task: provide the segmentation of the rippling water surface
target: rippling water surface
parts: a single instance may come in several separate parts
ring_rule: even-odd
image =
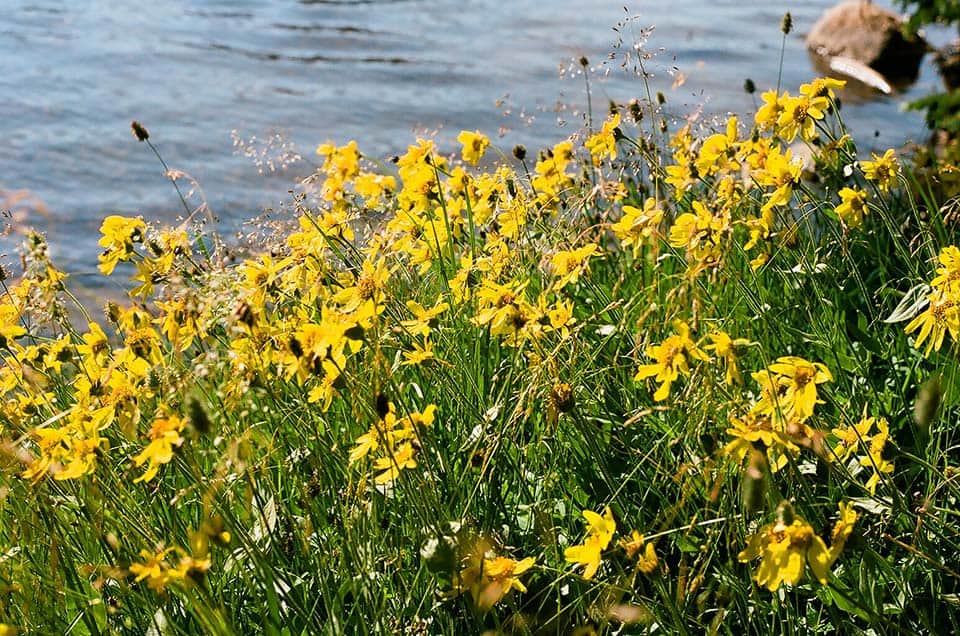
[[[402,151],[419,134],[435,134],[450,150],[456,133],[464,128],[488,131],[506,151],[518,142],[534,148],[556,142],[579,127],[586,100],[583,79],[570,70],[581,54],[590,58],[594,107],[601,112],[608,98],[624,101],[647,90],[632,68],[621,69],[624,54],[656,24],[643,46],[653,89],[666,92],[669,112],[678,117],[702,105],[705,114],[749,111],[753,101],[740,88],[749,76],[761,90],[776,85],[780,51],[780,19],[785,10],[792,11],[796,30],[787,39],[782,85],[791,89],[815,75],[801,38],[831,1],[779,2],[712,0],[640,1],[624,6],[623,1],[525,0],[166,0],[162,2],[128,2],[120,0],[3,0],[0,12],[0,189],[29,191],[45,205],[26,220],[48,232],[58,262],[76,273],[95,269],[99,220],[107,213],[136,214],[173,223],[183,210],[149,150],[130,136],[129,120],[141,119],[170,165],[197,178],[212,208],[228,227],[288,200],[293,179],[309,170],[304,163],[273,171],[234,149],[232,130],[243,140],[280,138],[310,159],[318,142],[357,140],[368,156],[385,158]],[[861,139],[880,148],[924,137],[921,116],[902,112],[901,105],[940,86],[928,56],[919,81],[904,94],[845,105],[845,120]],[[6,238],[0,246],[12,261],[14,240]],[[281,154],[277,142],[260,159]]]

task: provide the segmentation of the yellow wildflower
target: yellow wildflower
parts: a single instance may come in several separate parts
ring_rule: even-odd
[[[718,263],[722,257],[721,245],[730,230],[730,219],[728,211],[721,209],[715,214],[699,201],[694,200],[691,205],[693,211],[684,213],[676,218],[669,231],[669,243],[672,247],[685,249],[685,256],[693,273],[705,267]]]
[[[623,205],[623,215],[619,221],[610,225],[610,229],[620,241],[623,248],[630,247],[635,258],[642,245],[657,235],[659,226],[663,217],[663,210],[659,207],[655,198],[651,197],[645,201],[642,209],[629,205]]]
[[[834,209],[836,213],[844,225],[852,229],[859,227],[862,223],[865,215],[869,214],[869,208],[866,202],[868,194],[864,190],[845,187],[840,190],[841,204]]]
[[[201,580],[210,568],[212,563],[207,553],[207,540],[198,532],[194,538],[202,537],[199,542],[195,540],[194,548],[199,549],[195,558],[182,549],[177,547],[166,548],[153,553],[147,550],[140,550],[140,556],[144,559],[145,563],[134,563],[129,566],[129,573],[135,575],[134,581],[138,583],[145,580],[150,588],[162,594],[171,583],[188,583]],[[167,556],[173,552],[181,556],[176,566],[170,567],[167,561]]]
[[[565,339],[569,337],[570,333],[570,328],[576,323],[576,319],[573,314],[574,308],[574,302],[571,300],[558,299],[554,305],[547,308],[545,312],[550,324],[551,329],[559,331],[561,339]]]
[[[737,361],[741,350],[751,344],[749,340],[742,338],[732,339],[728,334],[721,330],[717,330],[707,335],[712,344],[705,345],[704,349],[711,352],[723,361],[726,369],[725,380],[728,385],[741,385],[743,381],[737,365]]]
[[[788,97],[783,104],[783,110],[777,120],[779,136],[790,144],[798,134],[806,141],[811,141],[818,136],[816,129],[815,122],[824,118],[825,112],[829,106],[829,102],[826,97],[809,97],[805,95],[795,97]]]
[[[748,562],[758,558],[762,559],[759,567],[755,574],[755,582],[775,592],[784,582],[794,586],[799,582],[805,570],[805,566],[809,565],[812,575],[822,584],[826,584],[831,563],[831,556],[824,541],[817,535],[809,523],[793,514],[792,508],[789,503],[783,502],[779,509],[777,522],[763,527],[751,538],[746,549],[738,554],[739,562]]]
[[[436,405],[430,405],[422,412],[413,412],[403,418],[397,418],[393,403],[388,403],[381,420],[374,424],[368,432],[356,439],[354,448],[350,454],[349,463],[352,464],[374,452],[378,452],[380,456],[374,460],[373,467],[377,474],[373,480],[379,485],[388,484],[396,480],[404,469],[411,469],[417,467],[416,454],[419,445],[416,441],[417,429],[431,426],[435,420]]]
[[[519,561],[506,557],[496,556],[492,558],[484,558],[481,574],[471,589],[471,595],[477,608],[481,611],[486,611],[501,601],[510,591],[515,589],[523,594],[528,589],[521,583],[518,577],[532,567],[536,561],[532,556]]]
[[[816,385],[833,380],[828,368],[820,362],[812,363],[796,356],[781,357],[767,368],[768,374],[758,373],[753,374],[754,379],[760,383],[764,391],[770,391],[765,398],[763,407],[772,412],[780,410],[789,418],[795,418],[802,421],[812,415],[815,406],[818,402]]]
[[[581,274],[589,271],[589,259],[600,250],[596,244],[590,244],[574,250],[566,250],[557,252],[551,259],[551,264],[554,274],[557,278],[553,286],[557,291],[570,283],[577,283]]]
[[[370,453],[375,451],[380,447],[382,439],[385,439],[386,431],[392,428],[397,417],[391,412],[385,416],[384,424],[376,423],[364,434],[358,437],[354,442],[355,446],[351,451],[349,455],[348,463],[352,464],[367,456]]]
[[[657,567],[659,562],[654,547],[653,543],[646,543],[643,535],[634,529],[629,538],[622,539],[619,544],[625,551],[628,559],[636,559],[636,568],[645,574],[651,574]]]
[[[456,140],[462,144],[462,157],[464,161],[472,165],[477,165],[490,143],[489,138],[478,131],[473,132],[465,131],[461,131]]]
[[[388,175],[379,175],[374,173],[364,172],[360,172],[353,181],[355,191],[359,195],[365,198],[365,205],[369,207],[374,207],[380,200],[383,195],[387,193],[393,193],[396,189],[396,181],[395,177]]]
[[[374,481],[378,484],[384,484],[392,482],[397,478],[403,469],[411,469],[417,467],[417,462],[415,458],[415,449],[411,443],[403,443],[399,447],[388,449],[387,455],[374,461],[373,469],[380,472],[376,476]]]
[[[831,432],[839,439],[833,450],[834,455],[841,461],[846,461],[850,456],[856,452],[861,443],[866,443],[870,440],[868,435],[873,426],[876,421],[876,417],[868,417],[864,416],[857,424],[840,428],[834,428]]]
[[[355,312],[360,308],[365,313],[381,313],[385,307],[387,283],[391,273],[382,258],[377,259],[367,258],[363,263],[359,274],[352,285],[344,287],[333,296],[332,300],[342,306],[342,311],[347,314]]]
[[[449,304],[445,302],[439,301],[430,309],[426,309],[416,301],[408,300],[405,305],[416,318],[413,320],[404,320],[399,323],[411,336],[420,336],[425,337],[429,335],[430,331],[438,325],[438,316],[449,308]]]
[[[165,561],[168,554],[173,551],[173,548],[166,548],[155,553],[145,550],[140,550],[140,556],[144,559],[145,563],[134,563],[129,566],[129,572],[135,576],[136,583],[146,580],[149,587],[158,592],[163,592],[168,584],[174,580],[170,575],[169,569]]]
[[[876,183],[878,188],[882,192],[887,192],[894,183],[899,171],[899,164],[897,160],[893,149],[888,149],[881,157],[872,152],[873,161],[861,161],[860,165],[866,179]]]
[[[846,86],[846,81],[827,77],[823,78],[816,78],[807,84],[802,84],[799,88],[799,93],[811,99],[819,97],[827,97],[832,100],[836,97],[833,89],[841,89]]]
[[[894,469],[894,465],[882,456],[884,452],[889,436],[889,427],[885,418],[880,418],[877,422],[877,433],[870,437],[867,455],[860,458],[860,465],[872,468],[872,474],[864,486],[874,495],[881,479],[881,475],[892,473]]]
[[[100,264],[97,268],[105,275],[110,275],[118,263],[131,260],[134,254],[134,243],[142,243],[145,237],[146,225],[141,218],[129,218],[117,215],[111,215],[104,219],[100,228],[102,236],[98,244],[106,249],[99,257]]]
[[[584,145],[590,152],[593,165],[598,166],[603,159],[608,157],[611,161],[617,159],[616,134],[616,130],[620,124],[621,118],[619,113],[615,113],[608,118],[603,124],[601,130],[585,141]]]
[[[663,401],[669,396],[671,385],[682,374],[686,376],[690,374],[688,359],[709,360],[709,356],[699,348],[690,337],[690,329],[683,321],[675,320],[673,325],[675,334],[664,340],[661,344],[648,347],[645,354],[657,362],[641,365],[634,377],[635,382],[652,376],[661,385],[653,396],[655,401]]]
[[[413,350],[403,352],[404,361],[400,364],[403,366],[416,366],[421,365],[431,360],[436,360],[433,350],[432,342],[428,339],[424,339],[423,345],[414,342]]]
[[[616,530],[616,524],[610,508],[606,507],[603,515],[585,509],[582,513],[588,525],[587,535],[583,544],[572,546],[566,549],[564,554],[566,562],[575,563],[584,566],[583,578],[589,580],[594,576],[600,565],[602,552],[607,548]]]
[[[568,140],[557,144],[538,161],[535,167],[535,174],[531,180],[531,184],[537,194],[540,201],[543,205],[554,207],[557,202],[557,197],[572,181],[566,170],[573,158],[573,142]]]
[[[676,197],[679,199],[697,182],[698,175],[693,160],[688,154],[679,151],[674,154],[674,163],[666,166],[665,170],[666,174],[665,182],[674,188]]]
[[[321,194],[324,200],[332,202],[343,198],[347,184],[359,173],[359,163],[360,155],[356,141],[351,140],[347,145],[339,148],[331,143],[320,144],[317,149],[317,154],[326,157],[324,162],[319,171],[327,176],[321,187]]]
[[[26,329],[22,326],[20,312],[14,305],[5,302],[0,304],[0,349],[6,349],[10,348],[15,339],[26,334]]]
[[[927,297],[929,302],[925,310],[919,314],[908,323],[904,329],[905,333],[909,334],[919,329],[919,333],[913,344],[918,349],[926,341],[927,345],[923,353],[924,357],[928,357],[932,351],[939,351],[942,346],[945,335],[949,332],[954,341],[960,340],[960,312],[957,305],[957,300],[945,294],[941,290],[936,290]]]
[[[173,459],[174,447],[178,447],[184,442],[184,438],[180,435],[185,426],[185,422],[175,414],[167,417],[160,416],[155,419],[150,431],[151,441],[143,451],[133,458],[134,464],[139,467],[145,463],[149,462],[147,469],[144,474],[134,480],[134,483],[149,481],[155,477],[160,467],[168,463]]]
[[[47,474],[51,474],[56,481],[77,479],[91,473],[96,469],[98,457],[102,457],[107,449],[108,440],[100,435],[100,431],[109,424],[114,415],[114,406],[107,406],[91,411],[74,407],[62,427],[38,426],[32,432],[39,454],[31,461],[29,466],[20,476],[35,483]]]
[[[527,591],[526,587],[518,578],[536,564],[536,558],[530,557],[518,561],[511,558],[497,555],[489,546],[488,541],[480,539],[473,545],[464,546],[466,555],[461,561],[462,567],[454,575],[452,596],[468,591],[476,609],[481,612],[488,611],[502,600],[513,590],[523,593]]]
[[[477,292],[479,304],[479,311],[472,321],[479,326],[489,326],[492,335],[510,334],[520,329],[524,326],[522,307],[527,304],[524,298],[523,293],[529,281],[525,281],[512,284],[499,284],[486,280]]]
[[[776,90],[772,89],[761,94],[761,98],[764,103],[757,111],[755,115],[755,122],[761,130],[771,130],[775,128],[779,119],[784,110],[784,106],[789,98],[789,94],[785,92],[779,97]]]
[[[726,132],[714,134],[705,139],[700,149],[696,163],[696,167],[700,176],[704,177],[723,172],[739,170],[739,165],[735,158],[737,149],[737,117],[728,118]]]
[[[190,346],[196,336],[204,336],[203,331],[199,324],[200,314],[196,299],[178,295],[167,301],[156,300],[155,304],[162,312],[160,316],[154,320],[154,323],[159,324],[162,332],[173,345],[178,352],[183,352]]]
[[[762,170],[757,172],[757,182],[766,187],[774,187],[773,191],[767,194],[767,200],[764,204],[762,210],[767,211],[775,207],[789,204],[793,191],[793,187],[799,183],[802,171],[802,162],[795,160],[789,148],[784,154],[777,151],[771,151],[767,156]]]
[[[835,562],[851,534],[858,515],[851,504],[844,502],[839,502],[839,517],[831,533],[831,544],[829,552],[829,560],[830,564]]]
[[[771,472],[776,472],[786,466],[790,458],[798,454],[799,448],[787,433],[782,423],[771,415],[754,408],[741,417],[730,415],[729,420],[731,427],[725,432],[733,438],[724,448],[724,453],[734,458],[737,462],[742,463],[751,451],[755,450],[758,444],[765,448]]]
[[[936,269],[937,276],[934,277],[930,284],[933,288],[939,290],[955,299],[960,298],[960,250],[955,246],[946,246],[940,252],[938,259],[942,266]]]

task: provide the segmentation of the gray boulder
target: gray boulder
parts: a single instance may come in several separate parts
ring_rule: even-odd
[[[864,0],[854,0],[842,3],[826,11],[809,32],[806,42],[811,53],[828,59],[835,57],[849,58],[863,63],[887,77],[895,80],[916,78],[922,58],[928,50],[928,44],[919,36],[905,37],[903,27],[904,21],[899,15]]]

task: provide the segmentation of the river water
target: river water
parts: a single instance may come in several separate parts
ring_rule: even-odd
[[[267,208],[282,208],[295,178],[310,171],[306,162],[284,165],[296,152],[313,161],[318,142],[356,139],[367,156],[384,159],[401,151],[419,135],[434,134],[447,150],[460,129],[481,129],[506,151],[519,142],[534,150],[562,139],[581,126],[587,98],[576,59],[587,56],[594,107],[601,116],[609,99],[623,102],[647,92],[632,63],[622,68],[625,52],[642,53],[651,88],[665,92],[668,111],[678,117],[701,107],[706,115],[750,111],[754,100],[741,89],[748,76],[761,91],[777,84],[783,11],[792,11],[795,27],[786,42],[781,84],[791,89],[817,75],[805,51],[803,35],[832,1],[691,0],[623,2],[559,0],[168,0],[159,3],[116,0],[0,0],[0,187],[9,195],[4,207],[16,210],[14,232],[27,223],[47,232],[56,261],[86,284],[94,284],[99,220],[108,213],[135,214],[172,224],[184,212],[154,155],[130,135],[129,120],[141,120],[170,166],[196,177],[207,201],[228,231]],[[903,94],[844,104],[845,120],[864,146],[882,148],[925,137],[921,115],[901,111],[904,103],[941,87],[928,55],[918,81]],[[4,263],[16,261],[15,235],[0,239]],[[10,193],[32,196],[14,201]]]

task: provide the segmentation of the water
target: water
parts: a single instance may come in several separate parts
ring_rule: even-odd
[[[601,114],[608,99],[623,101],[646,93],[642,80],[619,64],[644,27],[656,25],[643,50],[657,54],[646,62],[653,90],[665,91],[669,111],[679,116],[701,106],[706,114],[749,111],[753,100],[740,88],[750,76],[761,91],[777,83],[783,11],[792,11],[796,30],[788,38],[781,82],[791,90],[815,75],[801,38],[831,1],[779,2],[712,0],[641,1],[624,8],[622,1],[458,0],[169,0],[153,3],[116,0],[2,0],[0,8],[0,189],[30,192],[35,204],[18,206],[18,220],[46,231],[57,263],[78,275],[95,270],[99,219],[109,213],[134,214],[173,224],[183,212],[155,157],[130,135],[129,120],[142,120],[170,165],[197,178],[212,209],[228,230],[266,208],[283,206],[294,178],[310,171],[305,162],[260,174],[255,162],[235,150],[230,132],[263,140],[278,134],[310,160],[318,142],[356,139],[367,155],[381,160],[403,151],[418,135],[435,133],[448,150],[460,128],[485,130],[506,151],[520,142],[532,149],[555,143],[579,127],[587,98],[575,61],[584,54],[590,61],[594,106]],[[928,56],[917,83],[904,94],[845,105],[845,120],[860,138],[878,149],[925,137],[921,115],[901,112],[902,104],[941,86]],[[622,26],[620,57],[608,59],[619,36],[611,28],[633,14],[641,17]],[[5,263],[15,259],[15,237],[0,239]]]

